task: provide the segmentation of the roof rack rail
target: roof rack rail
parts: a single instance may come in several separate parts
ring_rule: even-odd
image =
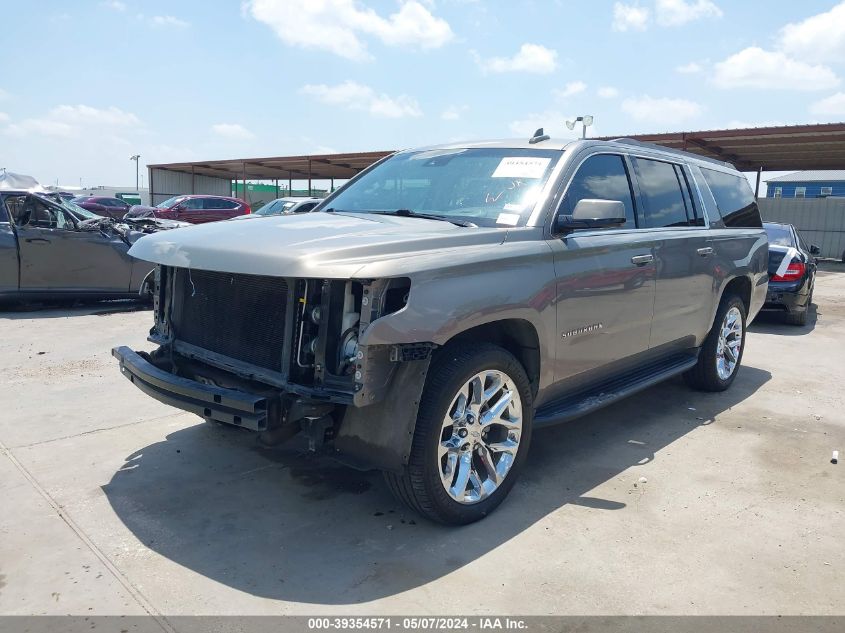
[[[659,144],[646,142],[635,139],[624,137],[612,139],[609,142],[646,148],[693,158],[725,166],[734,167],[727,161],[702,155],[678,149],[667,147]]]

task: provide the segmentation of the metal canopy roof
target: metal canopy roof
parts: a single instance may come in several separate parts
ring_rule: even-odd
[[[741,171],[755,171],[761,168],[766,171],[818,170],[845,169],[845,123],[803,125],[637,135],[628,137],[732,163]],[[156,169],[237,180],[246,178],[262,180],[307,179],[347,179],[392,152],[388,151],[311,155],[187,162],[147,165],[151,169]],[[602,137],[597,140],[609,140],[617,137]]]
[[[393,152],[387,151],[353,153],[272,157],[188,162],[147,165],[151,169],[156,169],[239,180],[244,178],[265,180],[310,179],[348,179],[381,158]]]
[[[845,123],[833,123],[721,130],[636,135],[629,137],[636,140],[653,143],[733,163],[740,171],[755,171],[762,167],[764,171],[824,170],[845,168]],[[604,137],[600,140],[609,140],[616,137]]]

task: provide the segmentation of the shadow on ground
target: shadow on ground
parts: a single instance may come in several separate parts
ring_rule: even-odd
[[[202,423],[171,434],[164,441],[137,449],[103,489],[116,514],[138,539],[155,552],[211,580],[259,597],[318,604],[355,604],[401,593],[449,574],[502,545],[562,506],[575,504],[611,514],[626,507],[627,495],[619,499],[600,499],[588,493],[629,468],[654,460],[660,450],[754,393],[772,377],[768,372],[744,365],[731,390],[717,394],[698,394],[687,389],[680,380],[669,381],[590,416],[536,433],[526,467],[512,493],[495,514],[480,523],[455,529],[431,524],[394,502],[377,472],[359,473],[324,459],[312,459],[294,450],[263,451],[254,445],[252,435],[238,429]]]
[[[145,302],[134,299],[125,299],[121,300],[100,301],[92,300],[69,300],[22,303],[0,303],[0,319],[18,320],[22,319],[59,318],[94,315],[98,316],[147,310],[151,310],[152,306],[149,302]]]
[[[809,334],[814,330],[817,324],[824,314],[819,311],[817,304],[813,303],[810,306],[806,324],[802,326],[798,326],[790,324],[785,321],[785,313],[780,311],[761,311],[757,316],[749,327],[749,331],[753,333],[774,334],[785,336],[801,336]]]

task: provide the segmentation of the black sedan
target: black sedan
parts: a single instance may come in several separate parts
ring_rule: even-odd
[[[808,247],[793,225],[777,223],[764,223],[769,242],[769,261],[768,265],[769,279],[768,293],[763,309],[783,312],[787,323],[800,326],[805,325],[812,298],[817,264],[815,256],[819,253],[819,248],[813,244]]]
[[[184,225],[178,222],[159,224],[159,220],[143,220],[136,223],[117,222],[97,215],[53,194],[0,189],[0,299],[123,298],[147,296],[153,264],[130,257],[127,252],[131,245],[147,232]]]

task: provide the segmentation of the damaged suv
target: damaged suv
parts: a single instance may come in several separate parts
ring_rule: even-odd
[[[747,180],[728,164],[629,140],[556,142],[539,132],[530,140],[457,144],[395,153],[359,174],[310,213],[252,220],[233,233],[227,222],[156,234],[137,241],[130,254],[156,264],[154,324],[148,339],[159,346],[151,353],[114,348],[122,373],[147,395],[205,418],[254,430],[263,444],[276,444],[303,433],[313,450],[325,450],[354,467],[381,469],[397,497],[425,516],[443,523],[464,524],[487,516],[507,495],[526,459],[533,429],[582,415],[679,373],[695,388],[713,391],[725,390],[736,376],[743,352],[746,326],[766,300],[768,242]]]

